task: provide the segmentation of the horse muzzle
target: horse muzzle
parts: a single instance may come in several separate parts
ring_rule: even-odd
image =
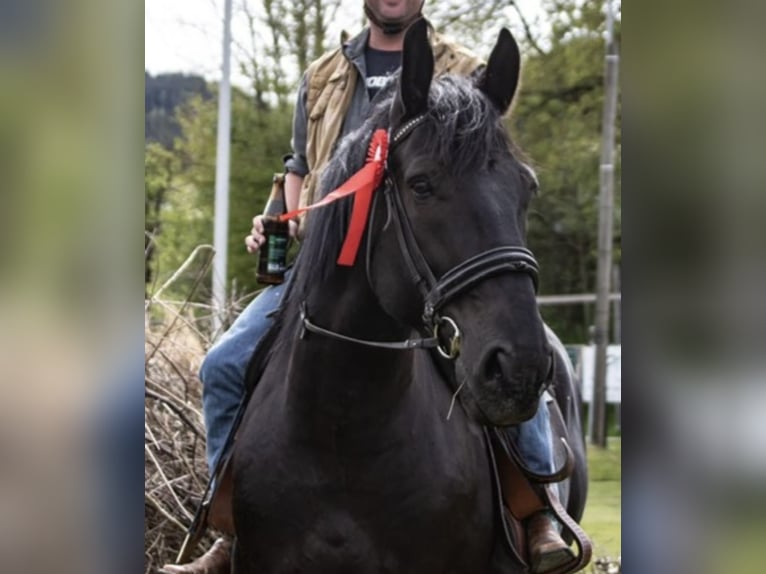
[[[516,350],[509,346],[499,345],[486,349],[474,370],[470,389],[477,406],[493,426],[506,426],[523,422],[530,419],[535,415],[540,397],[546,385],[551,379],[553,359],[550,349],[545,348],[538,351]]]

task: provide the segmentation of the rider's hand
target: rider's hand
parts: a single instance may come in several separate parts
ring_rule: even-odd
[[[296,238],[299,225],[297,220],[292,219],[288,221],[288,230],[289,236],[292,240]]]
[[[246,248],[249,253],[257,253],[260,247],[264,242],[265,240],[263,224],[263,215],[257,215],[252,220],[252,226],[250,235],[246,236],[245,241]]]
[[[246,236],[245,241],[246,248],[249,253],[257,253],[259,249],[265,241],[263,222],[264,216],[262,215],[256,215],[252,221],[252,227],[250,235]],[[294,239],[297,233],[298,225],[296,221],[290,220],[288,223],[289,236]]]

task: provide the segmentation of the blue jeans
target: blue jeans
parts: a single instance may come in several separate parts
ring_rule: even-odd
[[[273,322],[267,315],[278,308],[289,276],[289,271],[284,284],[267,288],[246,307],[229,329],[210,350],[202,363],[200,375],[203,385],[203,410],[207,434],[207,460],[211,475],[222,452],[231,427],[245,393],[244,382],[246,368],[257,345],[266,333]],[[548,408],[542,397],[537,414],[529,421],[508,429],[518,446],[521,454],[530,470],[540,474],[548,474],[554,470]]]
[[[552,435],[549,420],[549,412],[545,393],[540,399],[537,412],[533,418],[520,424],[509,428],[505,431],[514,441],[527,467],[537,474],[550,474],[556,470],[553,458],[552,443]]]
[[[211,348],[203,361],[200,370],[200,378],[203,384],[202,401],[207,437],[206,454],[211,476],[224,447],[231,427],[245,393],[244,379],[250,359],[257,345],[273,323],[273,319],[268,315],[279,307],[290,272],[287,272],[285,282],[279,285],[267,287],[246,307],[230,327]]]

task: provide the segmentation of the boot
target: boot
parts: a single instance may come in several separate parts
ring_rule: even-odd
[[[162,574],[229,574],[231,567],[231,551],[232,543],[230,539],[224,538],[218,538],[210,549],[202,556],[190,563],[182,565],[166,565],[158,571]]]
[[[541,510],[532,515],[526,523],[530,566],[532,574],[544,574],[575,560],[575,555],[561,537],[555,522],[547,510]]]

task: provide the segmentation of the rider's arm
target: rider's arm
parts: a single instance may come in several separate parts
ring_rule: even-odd
[[[309,170],[306,155],[307,130],[308,116],[306,107],[307,97],[307,75],[304,74],[298,90],[294,115],[291,143],[292,153],[285,157],[285,194],[288,211],[299,207],[303,179]]]
[[[301,189],[302,188],[303,176],[289,171],[285,174],[285,197],[287,209],[288,211],[292,211],[298,207]]]
[[[308,121],[306,108],[307,94],[307,77],[304,73],[298,92],[293,120],[293,125],[291,143],[292,153],[286,156],[284,164],[286,172],[285,188],[288,210],[296,209],[298,206],[302,181],[304,176],[308,173],[309,169],[306,157],[307,125]]]
[[[285,173],[285,198],[287,210],[291,211],[298,208],[303,179],[308,171],[306,156],[306,137],[307,123],[306,100],[307,79],[304,73],[298,92],[293,122],[293,129],[291,141],[292,153],[284,157]],[[262,215],[257,215],[253,218],[251,233],[245,239],[247,250],[252,253],[257,252],[260,246],[265,240],[263,233]],[[297,232],[297,222],[290,222],[290,236],[295,236]]]

